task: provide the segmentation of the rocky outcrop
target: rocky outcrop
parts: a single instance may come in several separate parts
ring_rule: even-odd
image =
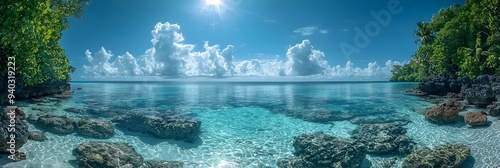
[[[465,93],[466,100],[470,103],[474,105],[478,105],[484,107],[492,103],[495,99],[495,95],[494,95],[490,86],[486,85],[473,85],[473,87],[465,87],[463,91],[464,95]]]
[[[46,115],[38,117],[36,122],[37,126],[38,126],[46,130],[54,133],[65,134],[73,133],[76,123],[74,120],[67,116],[47,115]]]
[[[488,106],[488,114],[492,116],[496,116],[500,115],[500,100],[496,102],[495,102]]]
[[[185,115],[181,115],[173,113],[163,113],[143,111],[133,111],[122,116],[118,117],[113,120],[114,122],[118,123],[118,126],[126,128],[132,131],[135,131],[153,134],[157,137],[164,139],[171,139],[180,140],[188,142],[194,142],[200,134],[201,121],[198,120]]]
[[[295,158],[280,159],[277,164],[279,168],[298,167],[304,168],[325,167],[359,167],[366,154],[365,146],[357,141],[335,137],[319,132],[318,133],[308,134],[303,134],[294,138],[293,144],[295,151]]]
[[[22,120],[18,116],[17,110],[9,108],[5,108],[0,114],[0,154],[3,153],[9,154],[14,154],[15,150],[17,150],[23,146],[28,140],[28,125]],[[14,136],[13,140],[10,136]]]
[[[48,139],[45,135],[45,134],[39,131],[30,131],[29,134],[28,138],[29,140],[40,141],[44,141]]]
[[[132,146],[126,143],[106,142],[92,141],[94,142],[85,142],[80,144],[77,148],[73,150],[73,154],[76,158],[76,161],[79,167],[86,168],[94,168],[96,167],[103,168],[130,167],[130,168],[137,167],[141,166],[143,162],[142,156],[138,154]]]
[[[464,163],[464,162],[471,153],[470,147],[463,144],[453,144],[449,145],[445,145],[434,148],[426,148],[420,149],[414,152],[407,156],[401,166],[401,168],[406,168],[429,167],[442,167],[457,168]]]
[[[144,161],[142,166],[139,168],[183,168],[184,166],[184,162],[178,161],[167,161],[151,160],[147,160],[149,161]]]
[[[463,107],[463,104],[459,102],[454,100],[450,100],[450,101],[445,102],[438,105],[427,110],[425,114],[425,118],[430,121],[434,123],[441,124],[448,124],[457,122],[458,118],[458,114]]]
[[[387,154],[391,153],[404,154],[408,154],[413,151],[414,147],[416,143],[406,136],[406,129],[400,126],[397,126],[393,124],[365,124],[355,129],[351,134],[352,139],[359,141],[365,145],[368,154]]]
[[[436,76],[438,77],[434,77],[422,82],[418,85],[418,90],[427,94],[434,95],[441,95],[441,96],[445,95],[449,92],[455,93],[459,93],[462,85],[465,83],[467,83],[469,79],[467,78],[462,78],[454,79],[441,76]]]
[[[466,84],[462,86],[461,91],[464,94],[467,101],[472,104],[477,105],[484,107],[492,103],[498,97],[496,96],[500,96],[500,76],[493,76],[481,75],[483,76],[478,76],[477,78]]]
[[[115,135],[115,130],[111,122],[110,121],[93,119],[82,119],[76,123],[76,132],[81,135],[87,136],[95,138],[105,139],[110,138]]]
[[[487,75],[483,75],[475,78],[476,79],[471,79],[467,77],[452,78],[440,77],[434,77],[420,83],[416,89],[405,92],[406,93],[411,93],[420,94],[420,92],[429,94],[430,95],[439,95],[441,96],[448,95],[449,98],[460,100],[466,99],[469,103],[483,107],[487,106],[500,97],[500,76]]]
[[[487,113],[483,111],[479,111],[481,112],[469,112],[465,114],[464,119],[467,124],[473,127],[482,126],[488,125],[487,124]]]
[[[24,86],[23,82],[19,80],[17,80],[15,90],[16,90],[15,95],[16,99],[24,99],[32,97],[36,97],[40,96],[56,94],[61,93],[64,91],[70,90],[70,85],[69,81],[50,81],[40,84],[33,86]],[[6,93],[0,93],[0,104],[3,104],[7,102],[6,97],[7,97]],[[5,79],[1,77],[0,78],[0,88],[7,88],[7,83]]]

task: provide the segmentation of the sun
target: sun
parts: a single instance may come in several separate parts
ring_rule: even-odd
[[[211,5],[218,6],[222,4],[222,1],[220,0],[205,0],[205,2],[207,5]]]

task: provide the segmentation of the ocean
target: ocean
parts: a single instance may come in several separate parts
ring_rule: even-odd
[[[470,128],[462,122],[449,125],[438,125],[428,122],[419,111],[436,105],[419,97],[404,95],[403,91],[416,87],[418,83],[361,82],[181,82],[170,81],[166,82],[72,82],[71,86],[75,93],[68,99],[49,98],[41,103],[31,103],[27,100],[16,103],[25,109],[27,116],[41,113],[45,114],[68,115],[76,120],[87,117],[111,120],[122,112],[133,110],[154,111],[171,111],[192,117],[201,121],[201,132],[193,143],[159,138],[152,135],[117,127],[114,136],[108,139],[96,139],[78,135],[74,133],[64,135],[45,132],[48,140],[41,142],[29,140],[20,150],[27,153],[27,159],[19,162],[10,162],[5,156],[0,160],[4,167],[53,167],[62,168],[75,166],[75,157],[72,152],[81,142],[92,141],[127,142],[146,160],[168,160],[183,161],[186,167],[215,167],[219,168],[248,167],[275,167],[279,159],[293,157],[294,152],[293,141],[294,137],[307,133],[323,132],[336,137],[350,138],[352,131],[362,124],[371,123],[398,123],[408,130],[406,135],[414,141],[419,148],[435,146],[452,143],[462,143],[471,146],[471,157],[465,162],[464,167],[494,167],[500,165],[500,123],[489,116],[491,123],[488,127]],[[345,119],[315,120],[302,114],[333,111],[350,117]],[[376,155],[368,154],[360,167],[381,167],[382,162],[395,155]],[[80,109],[100,109],[89,112],[70,112],[67,108]],[[29,131],[44,131],[29,122]],[[462,117],[466,111],[482,110],[469,108],[461,112]],[[394,167],[401,163],[404,158],[399,158]]]

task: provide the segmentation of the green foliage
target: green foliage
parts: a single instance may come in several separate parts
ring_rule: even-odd
[[[2,52],[6,52],[5,55],[11,57],[15,57],[16,65],[16,77],[22,81],[24,85],[29,86],[34,85],[53,80],[70,80],[70,70],[69,61],[66,56],[64,49],[60,46],[59,41],[62,37],[62,31],[69,27],[68,16],[81,17],[83,10],[83,6],[89,0],[30,0],[26,1],[12,0],[2,0],[0,3],[0,36]],[[6,69],[2,69],[0,77],[5,77],[6,73]],[[6,65],[5,58],[0,58],[0,64]]]
[[[415,34],[418,38],[416,42],[421,41],[420,45],[412,60],[406,65],[394,67],[392,81],[420,81],[433,76],[465,76],[474,77],[485,74],[492,75],[500,73],[500,0],[466,0],[466,4],[462,6],[455,5],[442,9],[436,14],[432,18],[430,22],[418,22]]]

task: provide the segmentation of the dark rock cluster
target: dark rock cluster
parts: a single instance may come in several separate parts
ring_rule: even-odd
[[[466,123],[474,127],[477,126],[487,125],[487,116],[488,114],[493,116],[500,115],[500,76],[488,75],[482,75],[472,79],[465,77],[454,78],[438,77],[434,77],[420,83],[418,87],[405,93],[414,95],[425,96],[429,99],[433,96],[437,95],[442,96],[446,95],[446,98],[451,99],[448,101],[440,104],[430,109],[426,110],[425,115],[426,119],[437,124],[446,124],[455,123],[457,120],[458,114],[464,106],[474,105],[480,107],[486,107],[489,112],[471,113],[466,114]]]
[[[492,103],[497,99],[500,97],[500,76],[492,76],[482,75],[484,76],[480,76],[475,79],[470,81],[470,82],[463,85],[461,91],[465,96],[466,100],[470,103],[474,105],[478,105],[484,107],[491,104]]]
[[[2,112],[0,112],[0,154],[5,153],[12,154],[9,152],[10,146],[9,142],[13,140],[16,141],[12,144],[15,144],[15,150],[17,150],[23,146],[28,140],[29,133],[28,130],[28,125],[21,119],[25,119],[24,114],[25,116],[24,112],[21,108],[15,107],[11,108],[4,108]],[[15,136],[14,139],[11,139],[11,135]]]
[[[453,98],[460,99],[465,98],[469,103],[483,107],[492,104],[496,100],[500,99],[500,76],[487,75],[483,75],[475,78],[476,79],[471,79],[467,77],[452,78],[440,77],[434,77],[420,83],[418,88],[406,92],[411,93],[422,93],[419,95],[439,95],[441,96],[448,95],[448,97]]]
[[[488,106],[488,114],[494,116],[500,115],[500,100],[497,101]]]
[[[456,79],[440,76],[436,76],[438,77],[434,77],[422,82],[418,85],[418,90],[420,90],[420,94],[425,95],[427,94],[432,95],[439,95],[443,96],[447,94],[449,92],[455,93],[459,93],[463,84],[467,83],[470,79],[465,77]]]
[[[181,115],[173,113],[161,113],[153,111],[147,111],[133,110],[124,115],[118,117],[113,120],[114,122],[118,123],[118,126],[129,129],[129,130],[138,132],[149,133],[159,138],[165,139],[169,139],[180,140],[188,142],[194,142],[200,134],[201,121],[198,120],[185,115]]]
[[[391,153],[402,154],[407,154],[411,152],[414,148],[416,144],[410,138],[406,136],[406,129],[400,126],[393,124],[365,124],[360,126],[351,133],[353,139],[361,142],[366,146],[367,153],[372,154],[387,154]]]
[[[321,132],[310,134],[303,134],[294,138],[293,144],[295,151],[295,157],[278,160],[278,167],[282,168],[297,167],[306,168],[329,167],[359,167],[366,154],[366,150],[363,144],[353,140],[335,137]]]
[[[41,96],[45,95],[58,94],[68,90],[70,90],[70,84],[68,81],[62,80],[60,81],[50,81],[34,86],[23,86],[25,85],[21,81],[17,81],[16,84],[15,95],[16,99],[23,99],[33,97]],[[0,104],[6,103],[7,101],[7,92],[1,92],[0,95]],[[5,78],[1,77],[0,78],[0,88],[7,88],[7,83]]]
[[[445,145],[434,148],[424,148],[414,151],[410,155],[406,156],[404,161],[401,166],[401,168],[408,168],[427,167],[431,168],[432,167],[446,167],[453,168],[460,167],[471,153],[469,146],[462,144],[452,144],[448,145]]]

